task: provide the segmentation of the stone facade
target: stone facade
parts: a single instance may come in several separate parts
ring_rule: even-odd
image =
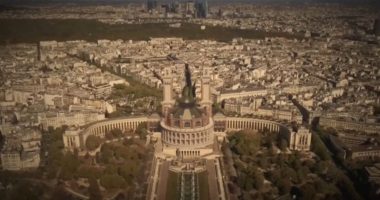
[[[290,132],[289,143],[289,147],[291,150],[304,151],[309,151],[310,149],[311,143],[311,139],[312,135],[310,131],[307,128],[301,127],[297,130],[299,131],[294,131]]]
[[[311,137],[311,133],[302,128],[297,132],[290,132],[287,126],[279,122],[271,120],[256,118],[234,117],[227,117],[220,113],[213,115],[211,110],[212,104],[209,81],[209,72],[203,69],[203,74],[201,88],[201,98],[196,98],[190,80],[184,88],[181,96],[175,101],[174,99],[173,80],[171,68],[167,68],[164,73],[163,80],[163,90],[162,115],[154,114],[150,116],[132,117],[127,117],[97,122],[87,125],[81,129],[68,129],[63,136],[64,143],[67,150],[75,150],[73,149],[85,150],[85,141],[89,135],[94,135],[103,138],[107,132],[117,128],[123,131],[134,131],[142,123],[147,123],[147,129],[151,132],[155,132],[162,143],[162,147],[161,151],[168,156],[174,157],[179,156],[189,157],[193,158],[201,156],[208,155],[213,153],[213,145],[217,135],[224,134],[225,132],[243,130],[251,130],[261,132],[268,132],[288,136],[289,146],[291,150],[296,150],[307,151],[310,149]]]

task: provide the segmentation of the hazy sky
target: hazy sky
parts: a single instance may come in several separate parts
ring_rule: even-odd
[[[221,2],[225,3],[232,2],[268,2],[272,3],[274,2],[279,3],[277,2],[292,3],[345,3],[352,3],[369,4],[367,3],[374,4],[380,4],[380,0],[208,0],[209,3],[214,3]],[[0,0],[0,4],[22,4],[27,3],[25,4],[36,2],[42,3],[44,2],[48,3],[49,2],[53,3],[56,2],[66,2],[70,3],[83,2],[96,2],[105,3],[109,2],[110,3],[115,2],[113,3],[119,2],[117,3],[126,2],[131,2],[135,3],[137,2],[144,3],[148,0]],[[158,0],[158,2],[168,2],[173,1],[175,0]],[[187,0],[178,0],[181,1],[189,1]]]
[[[380,0],[208,0],[208,2],[339,2],[343,3],[352,2],[376,2]],[[14,2],[18,1],[29,2],[37,1],[56,2],[73,2],[86,1],[105,2],[116,2],[114,1],[122,2],[145,2],[148,0],[0,0],[0,2]],[[160,1],[164,2],[175,1],[173,0],[158,0],[160,3]],[[187,0],[177,0],[180,1],[189,1]]]

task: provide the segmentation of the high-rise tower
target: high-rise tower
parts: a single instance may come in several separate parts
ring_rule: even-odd
[[[147,0],[147,10],[149,11],[155,9],[156,9],[157,5],[157,0]]]
[[[172,69],[170,68],[166,68],[164,69],[163,80],[163,93],[162,110],[162,114],[165,115],[169,109],[173,106],[175,102],[173,96],[173,80]]]
[[[379,18],[375,20],[374,27],[374,33],[376,36],[380,36],[380,18]]]
[[[195,7],[196,13],[196,17],[199,18],[207,18],[208,12],[208,5],[207,0],[196,0]]]
[[[212,114],[212,108],[211,89],[210,85],[211,77],[211,73],[210,68],[206,67],[202,69],[201,87],[201,100],[200,105],[204,108],[206,109],[208,116],[211,116]]]

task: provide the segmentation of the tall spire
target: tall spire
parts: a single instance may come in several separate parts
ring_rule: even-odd
[[[173,82],[172,69],[170,68],[165,68],[164,71],[162,81],[163,79],[163,94],[162,109],[162,113],[164,113],[168,111],[168,109],[172,107],[172,104],[173,106],[175,102],[173,98]]]
[[[211,79],[210,74],[211,76],[211,69],[210,71],[209,67],[203,67],[201,82],[201,101],[200,103],[202,107],[206,108],[208,115],[211,116],[212,114],[212,107],[211,92],[210,83]]]

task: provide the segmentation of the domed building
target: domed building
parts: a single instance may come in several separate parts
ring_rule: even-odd
[[[161,129],[161,137],[163,148],[163,153],[169,155],[187,159],[211,154],[214,141],[214,125],[211,108],[212,102],[210,98],[209,74],[208,69],[203,69],[201,91],[202,96],[199,100],[196,96],[195,87],[192,83],[190,69],[186,64],[185,73],[186,83],[179,98],[175,102],[173,98],[172,79],[171,69],[166,69],[163,79],[164,86],[164,96],[162,104],[162,113],[163,115],[160,123]]]
[[[223,177],[224,175],[221,148],[221,141],[225,139],[226,133],[242,130],[250,130],[258,133],[267,132],[280,135],[288,140],[289,149],[297,151],[309,151],[312,134],[306,129],[300,129],[296,132],[291,132],[287,124],[266,118],[226,116],[221,113],[213,115],[212,111],[211,86],[210,88],[211,73],[210,69],[206,67],[202,69],[200,79],[201,83],[199,97],[196,93],[195,86],[192,82],[190,68],[186,65],[184,70],[185,76],[185,83],[179,95],[174,95],[172,67],[164,69],[162,77],[163,96],[161,116],[157,113],[147,116],[128,116],[100,121],[75,129],[68,129],[63,135],[64,146],[67,151],[78,151],[83,156],[87,154],[86,140],[90,136],[105,138],[106,133],[116,129],[126,132],[133,132],[141,125],[145,125],[149,132],[148,142],[153,141],[155,149],[150,172],[147,199],[154,200],[167,200],[167,191],[175,190],[182,197],[189,197],[186,199],[198,199],[199,196],[208,195],[209,199],[227,199],[228,190]],[[198,180],[203,180],[207,184],[209,189],[202,191]],[[169,184],[169,180],[176,180],[176,189]]]

